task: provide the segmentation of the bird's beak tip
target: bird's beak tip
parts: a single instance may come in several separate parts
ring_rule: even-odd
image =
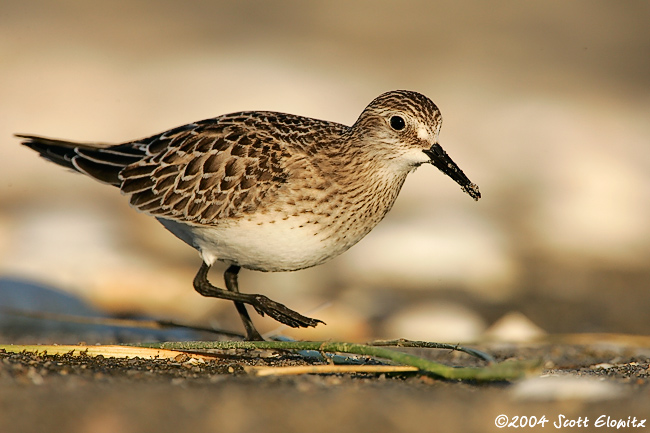
[[[428,149],[423,151],[429,156],[431,164],[432,164],[459,184],[464,192],[471,196],[476,202],[481,198],[481,194],[477,185],[471,182],[463,172],[442,148],[439,144],[435,143]]]

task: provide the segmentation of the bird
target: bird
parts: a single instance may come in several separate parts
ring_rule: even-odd
[[[25,134],[16,134],[22,144],[32,149],[45,159],[88,176],[97,181],[117,187],[135,209],[156,218],[167,230],[199,252],[202,262],[192,284],[200,295],[233,301],[244,326],[247,340],[264,340],[253,324],[246,305],[290,327],[314,327],[323,321],[307,317],[264,295],[239,292],[238,275],[241,268],[267,272],[295,271],[319,265],[349,249],[371,231],[391,209],[408,174],[423,164],[431,164],[460,185],[461,189],[476,201],[482,194],[437,142],[442,121],[440,110],[431,99],[416,91],[396,90],[383,93],[370,102],[351,127],[339,123],[272,111],[242,111],[190,123],[142,139],[116,144],[74,142]],[[224,274],[225,290],[208,281],[208,272],[217,260],[228,265]]]

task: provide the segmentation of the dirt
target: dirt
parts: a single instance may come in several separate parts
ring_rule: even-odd
[[[259,430],[268,432],[311,431],[489,431],[495,428],[496,417],[503,414],[512,422],[548,420],[541,428],[556,429],[560,422],[587,418],[592,428],[597,420],[622,420],[630,424],[635,416],[638,422],[650,416],[650,367],[647,350],[633,344],[609,343],[568,344],[547,342],[533,345],[487,344],[476,346],[501,360],[511,358],[527,359],[542,358],[545,366],[543,371],[519,382],[478,383],[443,380],[423,374],[392,375],[310,375],[271,377],[256,377],[243,372],[244,365],[302,365],[312,362],[296,354],[267,351],[230,351],[213,361],[195,364],[190,356],[169,360],[124,359],[65,355],[53,356],[30,353],[0,353],[0,422],[4,432],[46,431],[89,432],[176,431],[180,430],[241,432]],[[417,354],[449,364],[476,365],[480,362],[458,352],[417,349]],[[550,391],[543,386],[545,380],[558,380]]]

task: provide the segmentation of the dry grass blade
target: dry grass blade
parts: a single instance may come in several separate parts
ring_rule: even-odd
[[[180,356],[187,356],[188,354],[185,352],[175,350],[139,347],[112,345],[9,345],[0,345],[0,349],[10,353],[31,352],[39,354],[56,355],[90,356],[90,357],[99,356],[118,358],[168,359],[175,359]],[[194,358],[206,360],[214,359],[214,355],[193,353],[189,355]]]
[[[289,366],[285,367],[263,367],[245,366],[243,371],[258,376],[280,376],[291,375],[314,374],[363,374],[409,373],[418,372],[419,368],[408,366],[368,365],[328,365]]]

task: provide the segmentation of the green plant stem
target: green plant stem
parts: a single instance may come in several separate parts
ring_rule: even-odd
[[[201,342],[182,342],[150,343],[140,344],[139,346],[155,348],[192,351],[193,350],[220,349],[218,350],[238,349],[315,350],[325,352],[347,353],[365,356],[371,356],[390,360],[400,364],[414,366],[425,372],[447,379],[487,381],[497,381],[517,379],[538,368],[540,361],[506,361],[489,365],[485,367],[453,367],[402,352],[375,346],[341,342],[315,342],[303,341],[297,342],[275,341],[243,341]]]
[[[402,339],[398,339],[394,340],[377,340],[367,343],[370,346],[381,346],[421,348],[447,349],[454,351],[460,351],[483,360],[490,363],[495,362],[494,358],[490,355],[484,352],[458,345],[454,345],[446,343],[441,343],[421,341],[417,341]]]

